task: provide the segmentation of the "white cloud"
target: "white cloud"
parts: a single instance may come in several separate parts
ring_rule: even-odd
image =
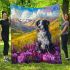
[[[52,16],[52,12],[47,12],[47,16],[50,16],[48,17]]]
[[[28,18],[33,19],[35,19],[37,17],[37,13],[35,12],[33,12],[31,16]]]
[[[24,10],[21,16],[21,19],[28,19],[31,14],[31,12],[30,12],[26,10],[25,12]]]
[[[37,16],[39,17],[43,14],[42,10],[39,9],[37,12]]]
[[[46,16],[46,12],[45,12],[41,9],[40,11],[40,8],[37,12],[37,16],[40,17],[45,17]]]
[[[37,12],[33,12],[33,13],[30,17],[30,19],[35,19],[40,17],[43,16],[44,12],[43,11],[39,9]]]
[[[11,10],[11,18],[12,18],[16,17],[16,13],[14,8],[12,9]]]
[[[14,18],[12,19],[16,18],[19,18],[20,17],[20,13],[18,9],[17,11],[14,7],[12,10],[11,8],[11,19]]]

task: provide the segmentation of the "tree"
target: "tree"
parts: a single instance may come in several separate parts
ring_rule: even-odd
[[[62,7],[63,14],[68,14],[69,12],[69,0],[63,0]]]
[[[5,10],[6,11],[10,14],[10,4],[9,0],[0,0],[0,4],[1,2],[0,7],[1,11]]]

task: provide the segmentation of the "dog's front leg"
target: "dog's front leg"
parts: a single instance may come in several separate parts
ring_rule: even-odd
[[[39,52],[41,51],[41,43],[42,42],[38,41],[36,43],[36,49],[35,50]]]
[[[45,47],[45,44],[42,43],[41,45],[41,49],[43,49],[44,51]]]

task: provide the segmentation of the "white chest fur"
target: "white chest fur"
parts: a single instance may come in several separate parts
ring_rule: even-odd
[[[38,32],[37,38],[38,36],[38,41],[41,42],[41,46],[44,50],[46,45],[49,46],[49,41],[47,35],[46,37],[46,32],[41,30]]]

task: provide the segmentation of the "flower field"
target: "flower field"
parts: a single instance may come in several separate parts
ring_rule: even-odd
[[[27,62],[25,63],[34,62],[40,62],[44,61],[42,62],[55,63],[59,63],[60,65],[61,61],[60,52],[59,54],[60,50],[60,46],[59,48],[60,45],[59,40],[60,35],[59,37],[60,32],[59,25],[59,24],[58,20],[54,20],[54,21],[50,23],[49,28],[49,30],[51,34],[53,43],[54,43],[55,47],[55,55],[53,51],[52,54],[46,52],[45,54],[39,53],[36,51],[37,45],[36,46],[37,36],[37,32],[38,31],[34,30],[30,32],[25,33],[20,36],[15,37],[17,36],[15,36],[12,40],[12,63],[20,63]]]

